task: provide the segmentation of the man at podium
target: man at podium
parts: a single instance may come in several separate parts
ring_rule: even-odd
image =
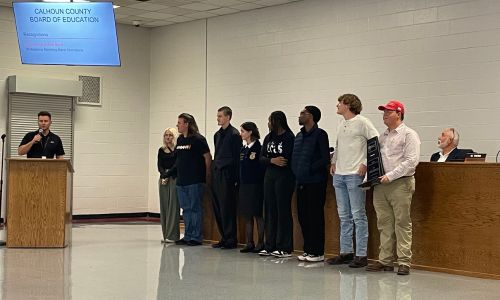
[[[63,159],[65,154],[62,142],[59,136],[50,131],[50,127],[52,123],[50,113],[46,111],[42,111],[38,113],[38,125],[39,129],[35,131],[27,133],[22,140],[18,149],[18,154],[23,155],[27,154],[27,158],[52,158]]]

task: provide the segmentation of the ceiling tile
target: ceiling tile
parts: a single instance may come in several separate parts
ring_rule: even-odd
[[[138,2],[137,0],[114,0],[113,3],[114,5],[118,5],[122,7],[123,6],[127,6],[135,4],[139,3]]]
[[[198,13],[194,13],[185,15],[187,17],[189,17],[195,19],[201,19],[213,17],[217,16],[208,12],[196,12]]]
[[[143,3],[139,3],[128,6],[128,7],[133,8],[146,10],[151,11],[155,11],[167,8],[167,6],[163,5],[156,4],[145,2],[141,2]]]
[[[180,6],[178,7],[183,8],[190,9],[198,11],[205,11],[220,8],[219,6],[197,2],[199,3],[193,3]]]
[[[127,7],[122,7],[115,9],[115,14],[128,15],[139,15],[147,12],[149,11],[144,10],[131,8]]]
[[[197,12],[197,11],[189,9],[182,8],[176,7],[168,7],[168,8],[160,10],[157,12],[164,13],[165,13],[177,15],[183,15]]]
[[[148,18],[152,19],[163,20],[174,17],[177,15],[169,14],[154,12],[146,12],[148,13],[144,13],[137,16],[141,17]]]
[[[220,15],[230,14],[235,13],[241,11],[239,10],[231,8],[223,7],[222,8],[208,11],[213,14]]]
[[[168,21],[179,22],[179,23],[181,22],[185,22],[194,20],[194,18],[191,18],[183,16],[175,16],[177,17],[169,18]]]
[[[115,14],[115,19],[117,20],[125,18],[131,16],[129,15],[125,15]]]
[[[253,3],[244,3],[244,4],[232,6],[230,7],[232,8],[240,10],[249,10],[261,8],[264,6]]]
[[[151,22],[143,24],[144,27],[154,27],[165,26],[170,25],[175,23],[176,22],[160,21],[153,21],[155,22]]]
[[[171,7],[179,6],[199,1],[200,0],[184,0],[186,1],[178,0],[151,0],[147,2],[151,3],[158,4]]]
[[[119,20],[117,20],[117,22],[123,24],[127,24],[132,25],[132,22],[136,20],[137,20],[141,21],[141,25],[147,23],[158,21],[158,20],[153,19],[141,18],[137,16],[128,16],[130,17],[123,18]]]
[[[258,1],[253,1],[254,3],[259,4],[266,6],[270,6],[282,4],[291,2],[295,2],[292,0],[293,1],[287,0],[256,0]]]
[[[204,3],[217,6],[224,7],[232,6],[242,4],[246,3],[244,2],[246,1],[232,0],[203,0],[200,2]]]

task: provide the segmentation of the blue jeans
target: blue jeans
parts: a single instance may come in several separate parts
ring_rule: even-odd
[[[187,241],[194,240],[192,241],[202,242],[202,221],[203,209],[202,203],[204,192],[204,183],[195,184],[184,186],[177,186],[177,195],[181,209],[183,210],[183,218],[185,227],[184,238]]]
[[[365,193],[358,185],[363,182],[363,177],[356,174],[348,175],[339,175],[335,174],[333,177],[333,185],[335,189],[337,208],[340,221],[340,253],[344,254],[353,253],[353,230],[355,227],[356,237],[356,256],[367,256],[368,228],[368,223],[366,214],[365,203],[366,200]]]

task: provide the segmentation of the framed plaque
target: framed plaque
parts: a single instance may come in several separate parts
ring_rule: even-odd
[[[383,165],[382,158],[380,152],[380,145],[378,137],[373,137],[367,141],[367,181],[358,186],[364,188],[368,188],[381,183],[379,177],[384,176],[385,172]]]

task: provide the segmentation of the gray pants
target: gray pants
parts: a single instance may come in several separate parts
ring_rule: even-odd
[[[160,220],[162,228],[163,238],[175,241],[180,239],[180,207],[179,202],[177,198],[176,187],[176,180],[171,178],[170,178],[165,186],[161,184],[161,178],[159,181],[160,214]]]

